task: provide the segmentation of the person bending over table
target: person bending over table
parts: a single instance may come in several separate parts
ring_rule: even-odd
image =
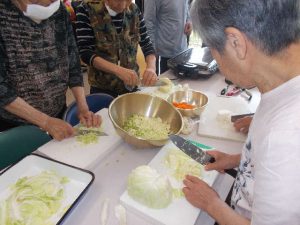
[[[123,93],[131,92],[140,82],[145,86],[150,86],[156,83],[157,77],[155,70],[155,64],[156,60],[155,53],[152,43],[148,35],[143,17],[138,7],[129,0],[88,0],[83,2],[77,7],[76,14],[77,18],[76,25],[77,42],[82,61],[89,65],[88,77],[91,87],[90,92],[95,93],[99,92],[109,94],[115,97]],[[139,69],[136,58],[139,43],[141,47],[146,61],[147,66],[143,75],[139,79]]]
[[[300,168],[300,91],[300,4],[298,0],[283,1],[279,0],[195,0],[193,7],[193,24],[203,41],[207,43],[222,72],[229,80],[241,87],[247,88],[256,86],[261,93],[261,101],[253,118],[246,141],[241,154],[231,155],[216,151],[209,152],[217,160],[205,166],[206,170],[221,170],[238,167],[238,171],[233,188],[231,203],[232,208],[222,201],[216,192],[204,182],[194,176],[187,176],[184,182],[183,192],[189,202],[205,211],[221,225],[242,225],[246,224],[259,225],[298,225],[300,220],[300,178],[299,174]]]
[[[86,101],[83,86],[83,80],[80,69],[79,57],[68,13],[59,0],[4,0],[0,2],[0,64],[0,131],[26,124],[34,124],[46,131],[57,140],[61,140],[74,135],[74,130],[71,125],[60,119],[66,107],[66,92],[68,87],[70,87],[77,102],[79,109],[78,116],[81,122],[87,126],[99,126],[101,122],[101,118],[89,111]]]

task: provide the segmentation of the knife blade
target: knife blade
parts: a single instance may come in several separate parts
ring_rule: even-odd
[[[235,115],[231,116],[231,122],[234,122],[239,119],[247,116],[252,116],[255,114],[253,113],[246,113],[248,114],[243,114]]]
[[[180,136],[172,134],[170,135],[169,136],[170,140],[182,151],[187,155],[196,161],[203,165],[207,165],[206,164],[215,162],[215,161],[214,157],[213,157],[207,153],[202,149],[196,146],[189,141]],[[223,170],[228,174],[235,178],[237,173],[238,172],[234,169],[227,169]]]
[[[98,135],[96,136],[108,136],[108,134],[104,132],[98,130],[86,129],[81,129],[75,128],[75,133],[74,137],[75,136],[83,135],[91,133]]]

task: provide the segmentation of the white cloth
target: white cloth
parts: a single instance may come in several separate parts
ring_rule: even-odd
[[[236,211],[248,218],[251,219],[251,224],[258,225],[300,225],[300,75],[285,83],[262,95],[262,99],[253,119],[246,143],[243,149],[239,171],[234,186],[232,198],[232,204]]]

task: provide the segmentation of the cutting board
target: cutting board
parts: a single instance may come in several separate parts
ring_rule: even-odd
[[[76,141],[76,137],[73,137],[60,141],[53,140],[42,146],[37,150],[54,159],[77,167],[86,169],[90,169],[96,166],[96,162],[98,161],[112,150],[123,141],[121,138],[116,132],[110,119],[108,115],[108,110],[109,109],[105,108],[96,113],[102,116],[102,124],[101,126],[103,131],[109,135],[107,136],[100,136],[97,143],[92,143],[86,145]]]
[[[209,101],[208,104],[203,112],[200,116],[200,118],[198,130],[198,134],[202,136],[210,137],[214,138],[231,140],[235,141],[244,142],[246,138],[246,135],[240,132],[235,131],[232,123],[228,124],[225,126],[218,121],[217,117],[219,110],[228,110],[232,112],[232,115],[242,114],[249,113],[255,113],[257,105],[252,104],[243,98],[239,96],[227,97],[220,97],[215,94],[207,93]]]
[[[191,205],[184,197],[178,198],[173,199],[172,203],[166,208],[162,209],[153,209],[143,205],[133,200],[128,194],[126,190],[120,198],[121,203],[129,210],[138,215],[142,217],[148,222],[152,224],[171,225],[194,225],[195,222],[201,211],[201,210]],[[171,183],[173,187],[179,188],[183,187],[183,183],[176,180],[171,174],[170,170],[165,166],[164,161],[166,155],[170,149],[178,148],[171,142],[170,142],[162,148],[152,160],[148,165],[157,170],[161,174],[165,175],[169,178]],[[211,187],[219,172],[213,171],[209,171],[209,172],[202,170],[202,179],[208,183]]]

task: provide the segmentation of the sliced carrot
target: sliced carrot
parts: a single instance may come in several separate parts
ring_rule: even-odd
[[[173,102],[173,105],[178,108],[183,109],[193,109],[197,106],[191,104],[185,103],[187,102],[183,102],[177,103],[179,102]]]

